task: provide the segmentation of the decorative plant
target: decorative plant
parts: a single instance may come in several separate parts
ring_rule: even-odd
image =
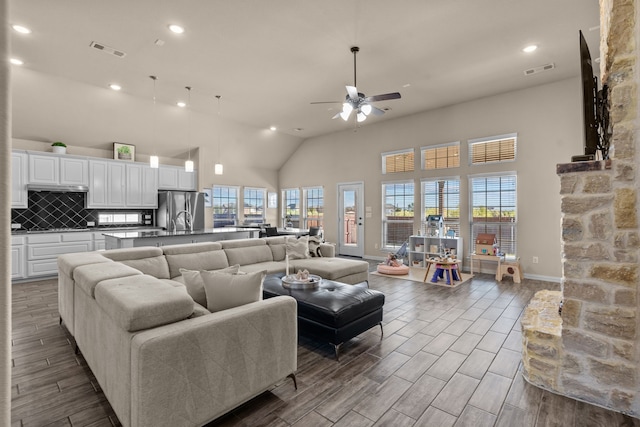
[[[50,145],[53,146],[66,147],[66,144],[62,142],[58,141],[54,142]]]
[[[118,153],[123,154],[130,154],[130,147],[126,146],[122,146],[117,149]]]

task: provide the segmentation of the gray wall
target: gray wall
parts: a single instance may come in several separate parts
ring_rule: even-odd
[[[279,183],[281,188],[323,185],[325,193],[325,234],[328,240],[337,242],[337,184],[341,182],[365,181],[365,206],[372,208],[372,217],[365,221],[365,257],[380,257],[382,226],[381,186],[384,181],[414,179],[416,186],[415,206],[420,206],[419,184],[422,177],[461,176],[461,224],[466,253],[470,248],[468,219],[469,215],[468,186],[467,175],[516,170],[518,177],[518,251],[525,274],[529,277],[558,281],[561,275],[560,221],[559,180],[555,172],[556,164],[570,161],[571,156],[582,152],[582,127],[580,85],[579,79],[573,78],[555,83],[507,93],[394,120],[377,123],[372,120],[356,131],[352,128],[343,132],[306,140],[280,170]],[[461,167],[455,169],[381,175],[381,152],[415,147],[418,158],[420,147],[445,143],[461,141]],[[468,166],[467,139],[514,133],[518,134],[517,161],[484,166]],[[539,257],[539,264],[532,264],[533,255]],[[414,229],[418,230],[420,223],[416,217]]]

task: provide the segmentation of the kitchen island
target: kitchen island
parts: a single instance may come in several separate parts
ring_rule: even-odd
[[[258,238],[259,230],[226,227],[224,228],[205,229],[190,231],[179,231],[171,232],[164,230],[156,230],[142,231],[138,230],[115,232],[107,232],[103,233],[105,237],[105,247],[107,250],[112,249],[127,248],[145,246],[160,246],[190,243],[208,242],[224,240],[251,238]]]

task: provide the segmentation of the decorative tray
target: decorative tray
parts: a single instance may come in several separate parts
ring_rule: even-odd
[[[290,275],[282,277],[282,284],[284,288],[291,289],[312,289],[318,286],[322,279],[321,277],[316,275],[310,274],[308,279],[299,279],[294,275]]]

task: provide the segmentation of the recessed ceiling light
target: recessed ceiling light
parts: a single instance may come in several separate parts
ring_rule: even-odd
[[[528,53],[534,52],[538,47],[537,45],[531,45],[524,47],[522,50],[523,52]]]
[[[11,58],[10,61],[11,64],[16,65],[22,65],[24,64],[22,60],[15,58]]]
[[[178,101],[176,105],[181,108],[182,108],[186,107],[186,103],[182,101]]]
[[[17,32],[24,34],[29,34],[32,32],[29,28],[19,25],[13,25],[12,28]]]
[[[117,91],[121,90],[121,86],[117,84],[113,83],[108,86],[112,89],[112,90]]]
[[[274,126],[271,126],[270,129],[271,131],[275,131],[278,129]]]
[[[403,87],[406,88],[411,86],[411,84],[409,83],[405,84],[401,87]]]
[[[181,26],[176,24],[172,24],[168,26],[169,30],[177,34],[181,34],[184,33],[185,29]]]

